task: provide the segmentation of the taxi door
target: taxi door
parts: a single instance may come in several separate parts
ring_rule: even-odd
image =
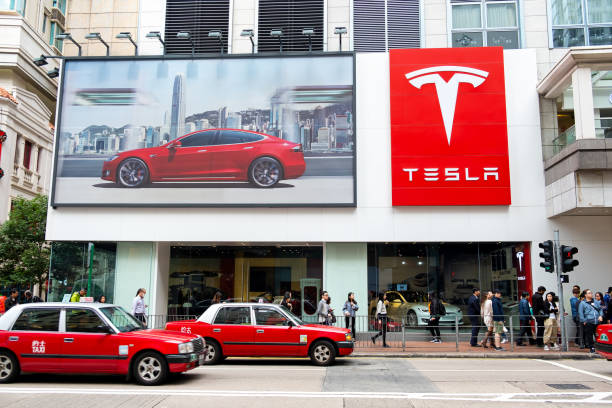
[[[247,306],[223,306],[218,311],[212,326],[212,337],[220,343],[223,350],[223,354],[229,356],[249,356],[253,354],[254,327],[252,323],[251,312],[251,307]]]
[[[62,345],[62,352],[64,359],[64,366],[66,371],[77,373],[86,372],[112,373],[117,371],[119,359],[128,357],[119,355],[119,351],[117,335],[113,333],[109,333],[109,329],[105,322],[99,317],[95,310],[87,308],[66,308],[66,329],[63,334]]]
[[[17,356],[22,372],[60,372],[63,360],[61,356],[61,332],[59,334],[60,308],[40,307],[42,308],[26,308],[16,320],[8,336],[8,346]]]
[[[254,306],[255,316],[255,345],[257,355],[266,356],[294,356],[302,354],[299,349],[307,346],[300,343],[300,329],[289,324],[289,319],[276,308],[263,306]]]

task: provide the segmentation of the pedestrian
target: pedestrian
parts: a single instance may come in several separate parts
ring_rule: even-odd
[[[604,296],[604,301],[606,305],[607,309],[607,313],[604,317],[604,322],[609,324],[612,320],[612,308],[611,310],[610,305],[612,298],[612,286],[610,287],[609,287],[607,292]]]
[[[579,307],[579,315],[580,321],[583,326],[584,342],[586,348],[589,348],[591,353],[595,353],[594,344],[594,336],[596,327],[598,323],[603,321],[601,309],[596,306],[593,297],[593,292],[588,288],[585,292],[585,299],[580,302]]]
[[[517,346],[527,346],[523,342],[524,338],[528,339],[532,339],[531,322],[532,316],[529,303],[527,299],[530,294],[524,290],[521,295],[521,299],[519,302],[519,315],[520,329],[519,336],[517,340]]]
[[[544,300],[543,296],[546,290],[545,286],[539,286],[536,293],[533,294],[532,299],[533,314],[536,320],[536,341],[539,348],[544,346],[543,338],[544,332],[544,322],[546,319],[547,314],[544,307]]]
[[[595,299],[594,301],[598,306],[601,309],[603,320],[605,320],[608,312],[607,303],[606,305],[604,296],[602,292],[596,292],[595,295]]]
[[[43,302],[41,298],[37,296],[33,296],[31,291],[30,290],[26,290],[24,293],[25,299],[24,303],[36,303]]]
[[[290,291],[286,291],[281,302],[281,306],[285,307],[285,308],[291,312],[292,312],[293,306],[291,297],[291,293]]]
[[[323,291],[321,296],[321,300],[319,301],[316,313],[318,317],[318,324],[329,325],[329,310],[330,309],[328,301],[329,295],[327,291]]]
[[[501,300],[501,291],[498,289],[494,291],[494,297],[492,298],[493,320],[493,328],[495,339],[495,345],[494,349],[497,351],[505,350],[501,346],[501,336],[504,331],[504,319],[503,308]]]
[[[355,325],[356,319],[356,312],[359,308],[355,298],[354,292],[349,292],[347,300],[344,305],[343,310],[345,318],[345,324],[346,328],[350,328],[354,339],[356,335]]]
[[[484,324],[487,328],[487,332],[481,344],[483,348],[488,348],[487,341],[493,348],[493,316],[492,301],[493,295],[492,291],[487,291],[486,298],[481,306],[481,315],[483,319]]]
[[[575,285],[572,290],[572,296],[570,299],[570,303],[572,318],[576,329],[574,341],[575,346],[579,347],[584,350],[583,333],[583,327],[580,321],[578,309],[580,302],[579,296],[580,294],[580,286]]]
[[[106,297],[105,295],[101,295],[98,300],[99,303],[106,303]]]
[[[429,306],[428,306],[430,317],[427,325],[432,336],[432,340],[429,342],[436,343],[442,343],[441,338],[439,326],[439,322],[440,318],[444,313],[442,313],[442,305],[441,301],[437,297],[436,293],[433,292],[429,294]]]
[[[543,341],[544,343],[544,350],[546,351],[550,350],[549,344],[553,350],[560,350],[556,342],[557,338],[558,326],[557,318],[559,311],[556,301],[556,296],[554,292],[550,292],[546,295],[546,299],[544,303],[545,310],[549,313],[544,323],[545,329]]]
[[[467,310],[472,328],[471,332],[471,336],[470,343],[471,347],[481,347],[478,343],[478,336],[480,328],[480,317],[481,313],[480,298],[480,290],[477,288],[472,288],[472,294],[468,301],[468,306]]]
[[[87,294],[87,290],[85,288],[81,288],[79,291],[75,291],[71,296],[70,298],[70,302],[76,302],[76,303],[80,302],[80,298],[85,296]]]
[[[327,325],[332,325],[336,323],[336,317],[334,313],[334,311],[331,307],[331,298],[329,295],[326,301],[326,302],[328,306]]]
[[[146,310],[147,306],[144,301],[144,297],[146,294],[146,290],[143,288],[139,288],[135,297],[132,304],[132,314],[146,326]]]
[[[18,294],[18,290],[14,288],[10,290],[10,294],[9,295],[6,299],[4,303],[5,314],[7,312],[13,307],[19,304],[18,298],[19,292]]]
[[[386,293],[382,292],[379,295],[376,310],[376,320],[378,324],[379,331],[376,335],[372,337],[372,342],[376,345],[376,339],[381,336],[383,340],[383,347],[389,347],[386,342],[387,326],[388,322],[387,307],[388,303]]]
[[[220,291],[216,291],[212,299],[211,304],[217,304],[221,303],[221,301],[222,295]]]

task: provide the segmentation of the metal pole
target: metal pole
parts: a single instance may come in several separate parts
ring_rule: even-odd
[[[509,317],[509,321],[510,339],[510,345],[511,351],[514,351],[514,344],[513,325],[513,317],[511,314]]]
[[[405,351],[406,344],[405,341],[405,323],[406,325],[405,319],[406,318],[402,317],[402,351]]]
[[[459,351],[459,331],[458,318],[459,317],[455,316],[455,321],[456,339],[456,351]]]
[[[94,253],[94,244],[91,242],[89,242],[88,247],[88,274],[87,293],[90,298],[92,294],[91,290],[92,282],[93,263]]]
[[[559,308],[561,332],[561,351],[568,351],[568,344],[566,335],[565,330],[564,308],[563,287],[561,280],[562,268],[561,262],[562,258],[560,241],[559,234],[559,230],[554,230],[555,262],[555,266],[557,281],[558,292],[559,302]]]

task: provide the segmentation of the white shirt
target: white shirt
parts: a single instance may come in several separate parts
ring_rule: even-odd
[[[379,314],[386,315],[387,313],[386,305],[385,304],[383,301],[379,300],[377,304],[377,314]]]
[[[144,300],[141,296],[136,296],[133,301],[132,308],[132,314],[136,315],[137,314],[145,314],[145,305]]]
[[[555,319],[556,317],[554,310],[554,307],[551,303],[550,308],[549,318]]]

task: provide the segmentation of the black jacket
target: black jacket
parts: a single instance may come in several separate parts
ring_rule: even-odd
[[[433,317],[439,318],[441,315],[441,301],[438,299],[432,299],[432,300],[430,304],[430,316]]]
[[[545,317],[548,318],[550,314],[550,311],[551,303],[546,300],[545,302],[544,300],[544,305]],[[552,304],[554,313],[556,314],[559,312],[557,304],[553,301]]]
[[[480,317],[481,310],[480,301],[478,297],[474,295],[471,295],[468,301],[468,306],[467,311],[470,318],[476,318]]]
[[[10,296],[8,296],[5,301],[5,312],[8,312],[10,308],[11,308],[19,304],[18,300],[16,298],[14,299]]]
[[[547,316],[547,314],[545,308],[543,296],[539,293],[537,292],[533,294],[532,299],[532,308],[534,317],[543,317]]]

